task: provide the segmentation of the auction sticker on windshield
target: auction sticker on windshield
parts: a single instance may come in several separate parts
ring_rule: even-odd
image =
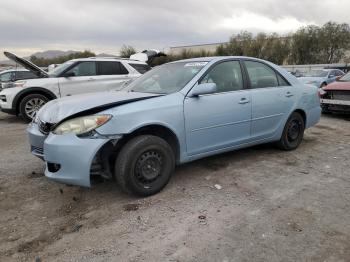
[[[186,67],[201,67],[205,66],[208,62],[190,62],[192,63],[187,63],[183,66]]]

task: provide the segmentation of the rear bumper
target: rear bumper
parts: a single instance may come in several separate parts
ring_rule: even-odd
[[[331,113],[332,112],[342,114],[350,114],[350,105],[340,105],[326,104],[322,104],[322,112],[327,113],[327,112]]]
[[[55,181],[62,183],[87,187],[90,187],[90,171],[92,162],[97,152],[103,145],[109,141],[109,139],[95,138],[80,138],[73,134],[61,135],[55,135],[51,133],[46,139],[44,143],[44,159],[46,163],[45,176]]]
[[[306,124],[306,128],[313,126],[318,123],[321,117],[321,107],[319,106],[312,108],[308,111]]]

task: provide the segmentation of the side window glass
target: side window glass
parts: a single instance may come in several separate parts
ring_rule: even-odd
[[[337,70],[336,72],[336,76],[342,76],[343,74],[341,71]]]
[[[243,90],[243,81],[241,69],[239,61],[226,61],[228,62],[223,62],[213,67],[206,75],[201,81],[200,83],[215,83],[217,86],[218,92],[226,92],[239,90]]]
[[[125,67],[119,62],[109,61],[100,61],[102,62],[98,62],[98,75],[120,75],[127,74],[129,73]]]
[[[96,74],[96,66],[95,62],[81,62],[67,72],[66,74],[70,74],[73,73],[75,77],[76,76],[95,76]]]
[[[2,74],[0,76],[0,81],[2,82],[6,82],[11,81],[11,72],[6,73]]]
[[[290,86],[290,84],[282,77],[277,73],[276,72],[277,75],[279,86]]]
[[[264,63],[249,61],[244,61],[247,70],[251,85],[251,88],[258,88],[275,87],[279,85],[278,82],[275,71],[269,67],[263,64]]]
[[[135,64],[129,63],[130,67],[131,66],[140,73],[143,74],[151,69],[151,67],[149,65],[145,64]]]

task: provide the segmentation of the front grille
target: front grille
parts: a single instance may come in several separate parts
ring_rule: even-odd
[[[341,100],[345,100],[349,101],[350,99],[350,91],[344,90],[346,91],[335,90],[337,91],[327,91],[327,99]]]
[[[46,135],[51,131],[54,125],[53,123],[47,123],[40,120],[38,120],[38,124],[40,132]]]
[[[44,152],[43,148],[35,147],[36,146],[31,146],[31,150],[33,154],[39,155],[43,155],[44,153]]]

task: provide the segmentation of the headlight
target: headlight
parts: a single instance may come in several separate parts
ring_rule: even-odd
[[[26,83],[26,81],[17,81],[15,82],[14,82],[13,86],[16,87],[23,87]]]
[[[73,133],[77,135],[79,135],[87,133],[103,125],[109,121],[112,117],[111,115],[90,115],[92,116],[88,116],[80,117],[68,120],[64,122],[54,129],[53,133],[57,135],[61,135],[69,133]]]

